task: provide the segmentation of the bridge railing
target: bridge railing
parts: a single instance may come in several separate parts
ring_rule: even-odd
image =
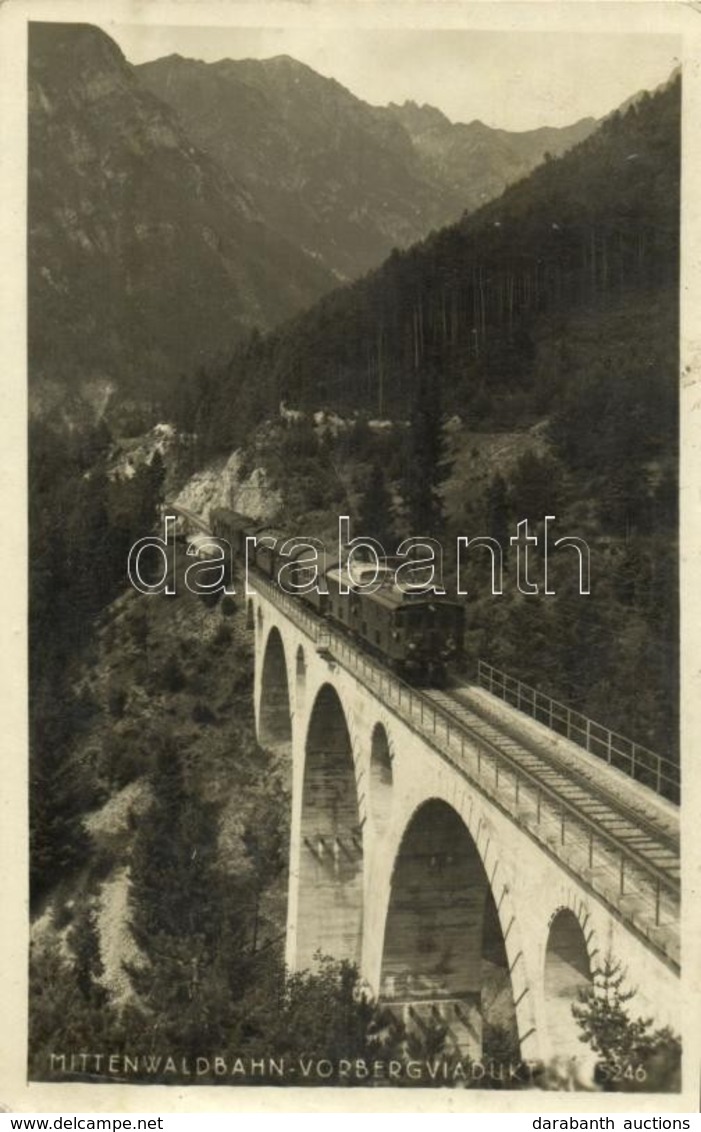
[[[533,687],[480,660],[478,664],[478,683],[483,689],[582,747],[592,754],[668,799],[678,803],[680,799],[680,767],[670,760],[602,725],[539,691]]]
[[[206,521],[188,509],[180,505],[172,503],[163,504],[162,511],[162,515],[172,515],[183,520],[204,533],[211,534],[210,526]]]
[[[507,753],[483,737],[472,733],[460,719],[387,669],[295,599],[256,575],[255,585],[322,649],[401,716],[424,740],[533,837],[612,907],[664,951],[659,935],[660,928],[675,929],[678,921],[679,881],[648,860],[541,781]]]

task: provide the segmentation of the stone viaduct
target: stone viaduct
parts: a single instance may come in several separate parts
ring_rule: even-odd
[[[579,989],[608,954],[623,961],[629,985],[636,988],[635,1010],[679,1031],[678,893],[629,853],[519,771],[491,745],[480,741],[424,692],[412,690],[323,624],[298,601],[255,579],[256,594],[248,599],[248,620],[255,634],[255,713],[260,742],[286,750],[291,761],[292,801],[287,962],[296,971],[313,966],[318,953],[355,962],[371,991],[397,1015],[419,1026],[439,1018],[455,1048],[479,1059],[486,1025],[508,1026],[517,1034],[522,1059],[547,1060],[556,1055],[587,1059],[570,1009]],[[673,823],[675,807],[605,765],[613,791],[648,794]]]

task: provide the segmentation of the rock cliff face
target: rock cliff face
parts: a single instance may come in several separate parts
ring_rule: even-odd
[[[212,509],[221,507],[234,509],[261,522],[270,522],[275,519],[282,504],[281,495],[269,484],[264,468],[256,467],[244,477],[241,473],[241,455],[237,450],[227,459],[222,459],[194,474],[182,488],[174,502],[207,519]]]
[[[331,285],[333,279],[313,258],[269,229],[247,190],[189,139],[175,113],[143,88],[113,40],[89,25],[30,24],[29,77],[29,363],[32,382],[54,380],[76,387],[89,382],[112,383],[147,396],[166,390],[179,373],[190,377],[195,367],[229,348],[237,336],[253,325],[268,327],[312,301]]]

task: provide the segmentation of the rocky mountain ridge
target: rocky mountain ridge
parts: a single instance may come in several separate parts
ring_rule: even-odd
[[[410,137],[415,150],[429,172],[452,192],[460,196],[464,209],[471,211],[501,194],[508,185],[528,175],[536,165],[547,159],[560,156],[594,132],[599,122],[593,117],[585,117],[567,127],[546,127],[520,132],[493,128],[476,119],[468,123],[453,123],[436,108],[407,101],[402,105],[390,104],[388,111],[403,125]]]
[[[29,49],[29,371],[32,410],[56,404],[65,389],[85,396],[97,413],[130,400],[147,407],[153,421],[167,415],[173,391],[226,358],[252,328],[271,329],[305,309],[343,280],[352,280],[495,195],[548,154],[554,157],[590,132],[596,123],[587,118],[567,129],[510,134],[478,123],[452,124],[437,108],[412,104],[376,108],[291,57],[204,63],[172,56],[133,68],[110,37],[93,25],[31,23]]]
[[[146,398],[167,389],[180,373],[189,380],[197,366],[224,351],[253,325],[270,326],[305,306],[330,287],[334,279],[311,256],[269,229],[249,192],[189,139],[175,113],[142,87],[117,45],[98,28],[88,25],[33,23],[30,27],[29,74],[29,199],[28,226],[29,370],[32,384],[57,380],[72,389],[87,383],[117,384]]]
[[[191,138],[247,189],[272,228],[306,248],[340,279],[352,279],[379,265],[395,247],[404,248],[503,191],[507,184],[527,174],[548,152],[559,155],[595,130],[596,120],[586,118],[571,127],[514,134],[477,123],[454,125],[436,108],[409,103],[379,107],[368,104],[341,85],[286,55],[265,59],[223,59],[213,64],[172,55],[138,66],[135,71],[146,88],[177,111]]]
[[[380,263],[395,245],[406,246],[425,235],[428,230],[461,211],[461,199],[426,174],[403,127],[390,116],[379,114],[336,82],[285,56],[264,60],[225,60],[211,64],[171,56],[135,68],[142,85],[176,110],[194,141],[248,190],[272,228],[304,247],[340,280],[352,279]]]

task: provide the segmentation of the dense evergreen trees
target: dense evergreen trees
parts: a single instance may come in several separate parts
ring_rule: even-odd
[[[396,545],[396,539],[394,534],[395,522],[391,495],[384,467],[376,457],[370,466],[357,516],[357,524],[353,534],[376,539],[390,554]]]
[[[80,814],[95,800],[95,785],[87,772],[72,763],[70,752],[81,729],[88,723],[92,705],[75,690],[75,676],[94,637],[96,616],[125,587],[127,554],[131,544],[154,526],[163,489],[164,469],[161,459],[141,469],[131,480],[119,483],[108,480],[105,470],[110,438],[103,425],[63,431],[40,421],[31,421],[29,439],[29,564],[30,818],[32,895],[38,896],[80,861],[86,849]]]
[[[412,535],[417,537],[426,536],[437,538],[444,532],[444,518],[439,486],[446,478],[449,470],[446,459],[440,379],[436,370],[427,370],[420,375],[411,412],[406,460],[402,482],[402,493]]]
[[[548,162],[488,205],[404,252],[394,252],[382,268],[365,279],[327,295],[309,311],[267,337],[256,336],[238,348],[228,367],[213,377],[201,424],[211,446],[237,444],[253,413],[273,410],[283,393],[294,406],[364,408],[373,415],[381,402],[384,413],[403,414],[413,401],[419,377],[427,364],[440,366],[446,411],[462,411],[481,424],[521,420],[535,411],[541,414],[570,384],[566,322],[570,311],[624,309],[635,296],[648,295],[652,319],[660,293],[676,290],[679,258],[680,84],[678,80],[667,89],[606,120],[598,132],[562,157]],[[611,340],[599,339],[600,367],[612,377]],[[546,345],[559,344],[559,357],[550,357],[550,374],[542,373]],[[664,376],[649,368],[648,379],[656,389]],[[621,345],[635,348],[635,334]]]

